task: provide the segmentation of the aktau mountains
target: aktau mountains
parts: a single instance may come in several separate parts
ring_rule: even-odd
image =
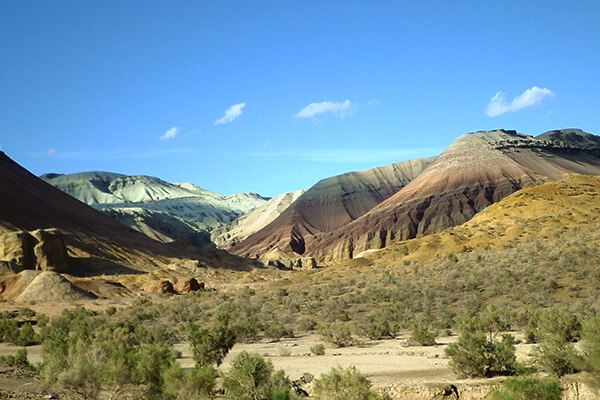
[[[150,279],[224,271],[255,271],[250,280],[273,268],[266,259],[314,258],[319,266],[331,265],[369,253],[370,258],[378,256],[372,251],[395,247],[409,239],[424,237],[464,223],[491,205],[522,189],[573,175],[600,175],[600,137],[574,129],[548,131],[537,138],[506,130],[472,133],[461,136],[437,157],[406,161],[364,171],[348,173],[322,180],[309,189],[283,194],[269,200],[251,192],[225,197],[190,184],[173,184],[153,177],[94,172],[67,175],[51,174],[35,177],[2,153],[0,159],[0,256],[5,277],[0,293],[4,297],[16,298],[35,277],[35,273],[20,283],[15,272],[32,269],[68,273],[71,282],[95,277],[101,283],[83,285],[97,296],[112,292],[107,275],[134,290]]]

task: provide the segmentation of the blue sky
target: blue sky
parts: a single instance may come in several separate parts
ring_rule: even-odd
[[[157,176],[172,182],[188,181],[223,194],[251,191],[270,196],[286,191],[310,187],[319,179],[348,171],[366,169],[408,159],[438,154],[461,134],[472,131],[505,128],[535,135],[551,129],[574,127],[600,134],[600,31],[598,2],[504,1],[500,2],[396,1],[265,2],[211,1],[0,1],[0,38],[3,50],[0,65],[0,146],[9,156],[34,173],[99,170]]]

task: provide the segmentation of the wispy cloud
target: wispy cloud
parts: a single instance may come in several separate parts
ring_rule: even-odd
[[[161,136],[160,136],[159,140],[166,140],[174,138],[179,134],[180,130],[181,129],[177,127],[173,127],[168,130]]]
[[[50,149],[46,150],[45,155],[50,157],[56,154],[56,149],[52,148],[48,148]]]
[[[505,113],[518,111],[524,108],[539,105],[542,103],[545,98],[552,98],[556,96],[554,92],[546,88],[541,88],[534,86],[531,88],[526,90],[520,95],[512,99],[512,101],[506,101],[506,93],[499,91],[493,96],[487,106],[487,115],[490,117],[495,117]]]
[[[243,109],[246,105],[245,101],[242,103],[236,104],[232,106],[228,109],[225,112],[224,116],[214,122],[214,126],[232,122],[235,119],[242,115],[243,111]]]
[[[312,118],[318,115],[323,114],[329,113],[343,118],[350,110],[353,105],[348,99],[341,103],[339,102],[325,101],[318,103],[312,103],[308,105],[299,111],[295,116],[295,118]]]
[[[246,154],[245,156],[257,158],[279,158],[284,157],[306,161],[336,163],[359,162],[367,162],[371,163],[382,162],[397,162],[408,159],[425,157],[440,154],[444,148],[430,147],[427,148],[399,149],[324,149],[308,151],[297,151],[289,150],[268,152],[268,151],[255,152]]]

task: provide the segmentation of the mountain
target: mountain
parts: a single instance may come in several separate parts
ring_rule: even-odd
[[[218,227],[228,224],[238,217],[267,202],[268,200],[255,193],[243,193],[226,196],[211,192],[189,183],[173,184],[155,177],[145,176],[130,176],[114,173],[94,171],[66,175],[56,174],[41,175],[42,179],[66,193],[131,227],[159,241],[167,242],[183,237],[195,245],[206,247],[212,246],[209,232]]]
[[[277,196],[246,214],[236,219],[230,224],[214,230],[212,236],[213,242],[220,248],[227,249],[244,240],[249,236],[263,228],[274,220],[286,209],[303,194],[306,190],[299,190],[297,191],[284,193]]]
[[[578,130],[551,131],[537,138],[505,130],[464,134],[454,142],[427,168],[406,186],[362,216],[341,228],[319,236],[306,252],[324,262],[347,259],[366,250],[382,248],[390,243],[432,233],[447,227],[461,224],[489,205],[526,186],[557,180],[572,174],[600,175],[599,141],[597,136]]]
[[[600,220],[600,176],[572,175],[558,181],[541,184],[536,186],[519,190],[480,212],[464,224],[447,229],[435,234],[399,242],[380,250],[371,250],[355,257],[367,258],[372,265],[391,266],[402,266],[407,261],[413,262],[441,259],[447,259],[447,255],[451,253],[458,254],[485,249],[492,252],[498,249],[510,248],[521,243],[530,243],[538,239],[560,237],[564,232],[571,231],[590,226]],[[591,247],[598,245],[589,241],[581,244]]]
[[[210,249],[203,250],[180,241],[168,244],[158,242],[126,226],[59,190],[35,176],[9,158],[6,154],[0,152],[0,250],[5,253],[17,254],[15,260],[20,261],[25,259],[14,252],[15,248],[21,246],[21,252],[26,251],[38,257],[38,261],[47,255],[56,253],[55,248],[64,242],[68,250],[69,268],[66,272],[82,276],[115,273],[125,274],[155,271],[186,259],[193,259],[207,265],[218,265],[224,267],[236,267],[243,264],[242,260],[232,257],[221,251]],[[28,249],[36,243],[28,243],[33,240],[39,240],[40,248]],[[94,182],[101,187],[102,180]],[[6,235],[11,242],[3,241]],[[6,242],[10,244],[11,248],[5,247]],[[49,237],[52,241],[44,242]],[[55,238],[60,234],[60,240]]]
[[[398,191],[417,176],[434,161],[434,157],[407,161],[364,171],[347,173],[322,180],[301,195],[273,221],[260,230],[251,235],[247,239],[228,248],[229,251],[242,256],[257,257],[276,249],[286,252],[292,251],[301,254],[305,253],[317,236],[344,226],[363,215],[375,206]]]

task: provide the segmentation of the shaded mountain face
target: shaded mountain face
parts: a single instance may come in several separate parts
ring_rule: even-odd
[[[121,222],[159,241],[168,242],[182,237],[200,247],[212,247],[209,232],[216,228],[227,224],[267,201],[268,200],[254,193],[244,193],[226,196],[211,192],[189,183],[173,184],[155,177],[145,176],[129,176],[112,173],[95,171],[67,175],[53,174],[42,175],[41,178],[64,192],[101,211]]]
[[[293,251],[300,254],[305,253],[317,236],[325,232],[329,232],[342,227],[364,214],[381,202],[391,196],[411,181],[433,162],[434,158],[411,160],[383,167],[362,171],[349,173],[322,180],[300,196],[272,222],[243,241],[228,249],[235,254],[252,257],[262,256],[276,248],[285,252]]]
[[[406,186],[362,216],[341,228],[319,236],[306,252],[323,262],[330,262],[350,258],[366,250],[381,248],[394,241],[407,239],[431,233],[467,221],[476,213],[489,205],[526,186],[538,183],[557,180],[572,174],[600,175],[600,159],[597,155],[599,149],[597,136],[574,130],[554,131],[535,138],[512,131],[500,130],[488,132],[476,132],[462,136],[450,146],[426,169]]]

